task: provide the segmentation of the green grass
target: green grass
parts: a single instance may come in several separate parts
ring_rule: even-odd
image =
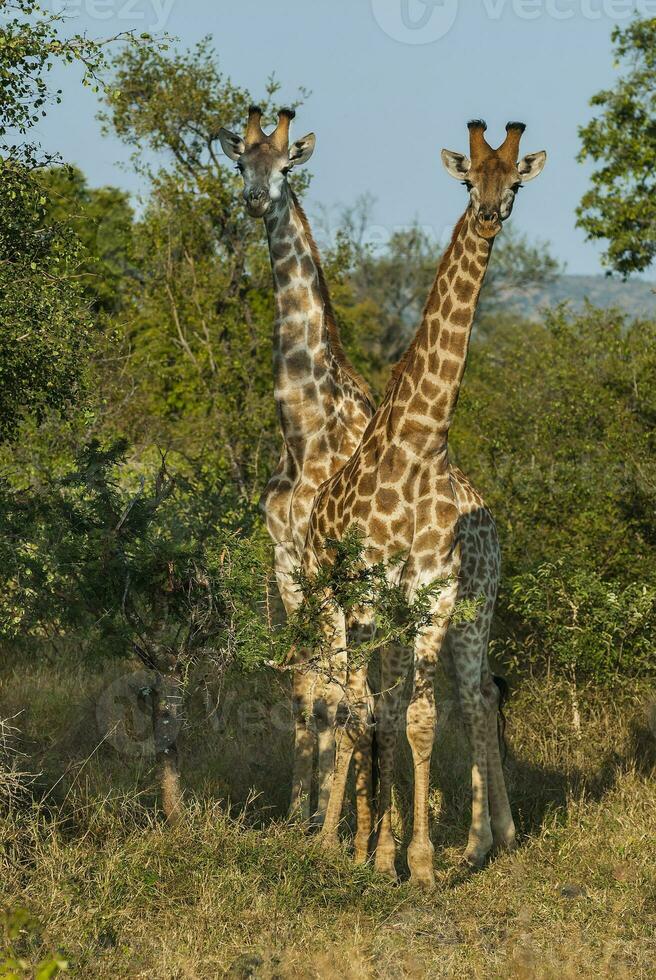
[[[346,853],[328,856],[283,817],[289,783],[291,738],[282,723],[266,737],[256,719],[258,703],[284,712],[285,692],[271,677],[224,690],[222,700],[234,699],[220,730],[207,729],[198,703],[190,708],[184,758],[187,809],[180,825],[164,827],[155,811],[155,781],[149,758],[123,757],[99,737],[96,716],[97,699],[126,664],[93,672],[71,664],[43,666],[9,660],[0,674],[0,716],[18,715],[25,768],[41,771],[30,800],[0,817],[0,905],[27,908],[41,926],[21,933],[13,951],[33,963],[60,949],[75,977],[213,978],[221,976],[274,978],[375,977],[656,977],[656,789],[653,766],[656,758],[651,691],[634,684],[605,697],[591,690],[580,693],[580,730],[575,726],[568,688],[552,682],[526,681],[510,703],[508,779],[522,839],[518,851],[495,858],[480,874],[466,875],[459,864],[467,833],[468,780],[459,719],[447,706],[438,731],[432,802],[438,888],[430,895],[380,881],[369,868],[354,869]],[[400,753],[398,787],[399,834],[405,836],[410,788],[406,748]]]

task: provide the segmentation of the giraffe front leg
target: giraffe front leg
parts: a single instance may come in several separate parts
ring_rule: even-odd
[[[330,847],[338,843],[338,829],[341,818],[347,779],[352,757],[356,749],[363,759],[370,756],[369,744],[371,737],[371,707],[366,668],[347,670],[347,683],[337,712],[335,738],[335,763],[326,815],[321,834],[322,842]],[[343,613],[339,612],[332,633],[332,641],[337,651],[344,650],[346,635]],[[366,809],[370,807],[370,803],[363,805],[361,800],[358,806],[358,816],[363,820],[362,831],[368,837]],[[359,854],[363,849],[363,837],[358,842]]]
[[[356,831],[354,843],[354,859],[356,864],[363,864],[368,860],[373,826],[373,792],[372,769],[373,761],[372,752],[373,730],[373,701],[367,679],[367,666],[359,669],[361,676],[355,685],[356,690],[364,692],[364,703],[361,709],[362,718],[360,735],[355,744],[354,752],[356,806]]]
[[[413,756],[414,776],[413,834],[408,850],[408,862],[413,882],[425,888],[433,888],[435,882],[433,864],[434,847],[430,838],[429,813],[429,787],[431,758],[434,740],[436,717],[434,682],[437,662],[447,632],[449,620],[456,598],[456,584],[451,584],[441,593],[434,612],[433,624],[422,632],[415,640],[413,690],[406,716],[406,729]]]
[[[381,650],[381,690],[376,702],[376,733],[379,761],[379,773],[378,830],[375,853],[375,867],[378,872],[395,880],[397,876],[395,864],[397,847],[392,827],[392,791],[395,749],[400,716],[399,710],[404,678],[408,668],[410,652],[404,648],[395,647]]]
[[[312,778],[315,735],[313,729],[313,678],[306,672],[295,670],[293,677],[293,704],[295,735],[292,789],[289,816],[308,821],[310,816],[310,797]]]
[[[335,725],[338,709],[342,699],[346,684],[346,655],[343,651],[334,653],[331,659],[331,671],[334,681],[321,681],[321,695],[315,703],[315,713],[318,747],[318,796],[317,807],[314,817],[314,822],[317,827],[321,827],[324,821],[330,795],[335,761]]]
[[[406,714],[406,730],[413,757],[414,778],[413,834],[408,849],[407,856],[412,882],[426,888],[433,888],[435,883],[433,865],[434,848],[430,838],[429,817],[428,808],[430,767],[436,720],[436,712],[433,688],[434,663],[421,657],[415,665],[414,691]]]

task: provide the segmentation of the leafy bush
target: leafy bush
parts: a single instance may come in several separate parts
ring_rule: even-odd
[[[483,493],[497,521],[502,545],[504,587],[497,607],[501,649],[510,633],[513,660],[528,667],[549,661],[554,667],[577,663],[577,670],[600,680],[614,671],[639,672],[655,668],[648,650],[653,618],[648,605],[656,587],[656,542],[654,516],[656,512],[656,322],[628,322],[615,312],[591,308],[576,317],[562,309],[546,316],[543,324],[496,320],[488,337],[474,346],[458,412],[454,442],[456,459]],[[633,632],[628,621],[644,615],[642,626]],[[573,619],[573,603],[579,607],[578,620]]]
[[[515,576],[505,583],[502,600],[505,610],[516,617],[521,625],[519,635],[506,640],[503,649],[504,656],[518,666],[546,661],[549,668],[575,679],[585,677],[607,682],[615,681],[618,677],[653,672],[656,665],[654,657],[656,646],[656,587],[638,582],[623,584],[605,580],[587,568],[569,568],[563,560],[540,565],[537,570]]]

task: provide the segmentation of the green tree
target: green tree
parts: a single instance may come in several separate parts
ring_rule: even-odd
[[[104,64],[103,45],[81,36],[62,37],[59,31],[66,18],[44,13],[32,0],[0,0],[0,247],[0,441],[15,439],[22,419],[32,416],[38,422],[50,411],[68,412],[79,400],[84,386],[90,319],[78,278],[82,250],[70,226],[57,221],[51,216],[47,190],[41,179],[40,169],[51,161],[27,138],[52,101],[60,101],[62,94],[50,90],[47,74],[56,62],[81,64],[84,69],[83,84],[94,85]]]
[[[77,272],[84,299],[88,302],[92,315],[118,313],[125,296],[127,283],[138,274],[132,258],[132,241],[134,216],[128,193],[113,187],[91,188],[82,172],[76,167],[68,165],[49,168],[42,172],[40,180],[47,198],[47,222],[71,229],[79,245]]]
[[[473,346],[456,419],[453,445],[456,460],[482,492],[495,517],[500,533],[504,568],[498,615],[505,652],[525,666],[551,658],[555,665],[576,665],[579,672],[600,678],[617,671],[652,669],[653,600],[656,593],[656,536],[653,531],[656,508],[656,323],[625,321],[617,312],[591,308],[574,317],[559,309],[535,325],[498,317],[490,333]]]
[[[632,273],[647,270],[656,254],[656,18],[635,21],[625,29],[616,27],[612,34],[616,62],[624,69],[613,88],[598,92],[590,101],[597,113],[593,119],[579,130],[582,145],[578,161],[592,160],[597,167],[591,175],[592,187],[585,193],[577,210],[578,224],[591,240],[604,240],[608,243],[603,258],[608,268],[626,277]]]

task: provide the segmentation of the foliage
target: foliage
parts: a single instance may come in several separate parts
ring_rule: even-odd
[[[78,246],[68,227],[47,223],[47,200],[38,180],[24,168],[7,160],[0,161],[0,441],[15,438],[23,416],[30,414],[39,421],[48,410],[69,411],[80,397],[84,381],[85,351],[88,346],[89,318],[76,281]]]
[[[14,952],[16,947],[27,939],[32,939],[39,933],[39,925],[26,909],[20,907],[7,911],[2,916],[2,930],[4,934],[4,947],[8,955],[0,954],[0,979],[5,980],[23,980],[27,975],[37,980],[47,980],[68,970],[68,962],[59,955],[51,955],[37,963],[33,963],[25,957]]]
[[[625,68],[613,88],[600,91],[590,101],[598,114],[578,131],[582,144],[579,161],[592,160],[597,167],[591,175],[592,187],[585,193],[577,210],[578,222],[590,239],[607,241],[604,260],[609,269],[619,273],[625,278],[630,274],[648,269],[656,255],[656,104],[656,18],[633,21],[627,28],[616,27],[612,32],[616,62]]]
[[[46,221],[50,226],[70,228],[78,247],[76,274],[84,301],[96,322],[101,315],[117,314],[121,310],[129,283],[138,275],[131,254],[134,216],[127,192],[111,187],[91,188],[79,169],[72,166],[49,167],[40,172],[39,180],[46,198]]]
[[[310,576],[299,568],[296,578],[304,600],[290,619],[289,629],[291,644],[313,651],[316,663],[320,666],[327,662],[330,670],[330,652],[335,652],[330,627],[330,615],[335,606],[342,610],[347,621],[354,615],[357,621],[370,623],[373,629],[348,637],[349,654],[355,663],[365,663],[378,648],[390,644],[411,645],[420,631],[435,621],[434,604],[441,591],[450,583],[448,578],[438,579],[419,588],[410,600],[398,581],[398,569],[405,560],[402,554],[387,562],[365,563],[362,530],[355,524],[346,530],[342,540],[328,539],[325,544],[326,560],[320,562],[317,573]],[[463,599],[457,602],[452,615],[452,622],[472,621],[479,604],[478,600]]]
[[[236,660],[249,669],[270,652],[261,646],[262,616],[255,600],[264,593],[269,567],[269,547],[262,537],[238,536],[225,517],[223,526],[207,527],[203,510],[191,506],[196,488],[172,476],[163,459],[153,474],[137,476],[127,468],[125,442],[104,449],[94,441],[80,451],[74,470],[41,486],[17,490],[4,486],[2,496],[2,551],[5,582],[0,613],[0,623],[4,639],[50,635],[56,648],[56,637],[76,629],[94,638],[97,646],[124,656],[134,651],[149,668],[183,675],[201,658],[209,659],[221,670]]]
[[[551,658],[557,632],[554,616],[561,615],[563,625],[571,614],[566,584],[587,597],[580,612],[588,639],[599,628],[599,673],[588,655],[579,658],[583,673],[608,674],[608,628],[600,629],[606,615],[615,619],[615,635],[622,635],[624,616],[634,596],[656,587],[656,543],[653,517],[656,507],[655,431],[656,323],[625,323],[616,312],[590,309],[577,317],[558,310],[540,324],[497,321],[495,331],[474,347],[456,421],[454,444],[457,461],[483,492],[499,527],[504,561],[503,590],[498,607],[504,635],[511,630],[516,656],[526,664]],[[557,589],[540,608],[532,597],[523,607],[518,591],[544,576],[540,569],[560,562]],[[653,669],[640,643],[635,650],[636,669]],[[628,642],[621,662],[626,666],[630,658]],[[608,594],[621,596],[616,604],[607,604]],[[557,615],[553,608],[556,603],[563,603]]]
[[[505,588],[507,610],[520,619],[524,635],[519,643],[515,639],[508,641],[505,649],[511,660],[523,667],[526,661],[538,663],[546,659],[548,666],[573,678],[592,677],[599,681],[615,682],[619,678],[653,671],[656,640],[656,586],[634,581],[627,584],[605,580],[592,569],[568,566],[563,559],[539,566],[537,570],[512,577]]]
[[[69,222],[59,223],[50,216],[47,190],[39,177],[39,168],[50,162],[33,142],[8,143],[9,139],[27,136],[53,100],[60,101],[61,92],[51,93],[46,76],[56,62],[83,66],[83,85],[94,85],[105,63],[104,44],[79,35],[61,38],[59,29],[66,19],[62,14],[46,14],[31,0],[0,0],[0,130],[0,392],[0,441],[14,439],[24,415],[40,421],[49,409],[69,413],[82,395],[89,321],[77,278],[80,249]]]
[[[0,0],[0,101],[0,153],[35,165],[38,159],[37,148],[32,144],[9,145],[6,141],[14,133],[24,136],[46,115],[48,104],[61,101],[61,89],[51,93],[47,78],[55,63],[76,64],[83,66],[82,85],[98,88],[99,75],[106,63],[102,43],[81,35],[62,37],[58,29],[67,21],[64,14],[44,11],[34,0]],[[128,35],[117,35],[115,40]]]

